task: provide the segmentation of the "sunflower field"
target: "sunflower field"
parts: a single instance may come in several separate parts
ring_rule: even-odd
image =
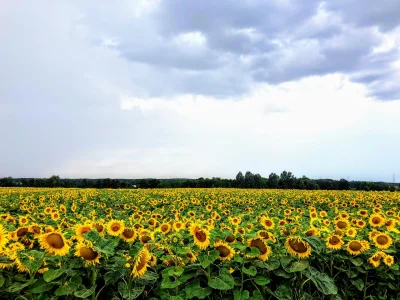
[[[234,189],[187,189],[119,190],[0,188],[0,299],[262,299],[400,299],[400,209],[400,193],[344,191],[256,190]]]

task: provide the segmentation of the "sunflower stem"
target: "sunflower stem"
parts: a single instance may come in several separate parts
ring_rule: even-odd
[[[94,286],[96,282],[97,276],[96,268],[93,265],[92,270],[92,275],[91,279],[92,287]],[[95,300],[96,299],[96,295],[95,291],[92,295],[92,300]]]
[[[368,277],[368,272],[367,270],[365,277],[364,288],[363,295],[363,299],[365,300],[366,298],[367,285]]]

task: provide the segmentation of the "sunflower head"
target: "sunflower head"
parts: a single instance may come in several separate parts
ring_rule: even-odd
[[[381,215],[377,213],[373,214],[372,214],[369,219],[369,224],[373,227],[378,227],[384,225],[385,221],[384,217]]]
[[[210,239],[209,241],[210,235],[210,234],[208,230],[201,228],[199,224],[195,223],[193,224],[192,224],[190,228],[190,232],[192,235],[194,239],[194,242],[199,248],[204,250],[205,249],[210,245]]]
[[[337,250],[341,249],[341,248],[344,243],[341,238],[341,237],[336,235],[332,235],[332,236],[327,238],[326,246],[328,249],[332,249]]]
[[[123,231],[120,235],[120,236],[123,240],[127,242],[131,242],[135,241],[136,237],[137,237],[137,233],[136,232],[133,228],[129,228],[125,227]]]
[[[132,272],[133,276],[136,277],[142,277],[145,273],[147,270],[151,256],[149,252],[146,248],[143,248],[138,254],[133,267]]]
[[[52,254],[63,256],[67,254],[70,248],[67,241],[62,233],[54,231],[54,232],[45,233],[40,236],[40,243],[41,247],[47,251]]]
[[[235,253],[235,252],[232,247],[229,246],[229,244],[219,241],[217,242],[216,242],[214,246],[219,252],[219,257],[217,257],[221,260],[228,260],[228,261],[232,259]]]
[[[272,252],[271,248],[260,238],[251,238],[248,242],[248,246],[257,248],[260,252],[260,256],[259,254],[258,258],[265,261],[266,259],[267,261]]]
[[[383,259],[383,262],[386,264],[384,265],[391,266],[394,262],[394,257],[390,255],[386,255]]]
[[[377,248],[382,249],[386,249],[390,247],[392,243],[393,242],[391,237],[388,235],[384,233],[377,233],[373,238],[374,243]]]
[[[75,255],[84,259],[86,265],[90,265],[98,263],[100,263],[99,259],[100,257],[100,253],[94,250],[92,246],[88,244],[83,243],[79,243],[76,247],[76,250]]]
[[[356,240],[352,240],[348,242],[346,249],[350,255],[358,255],[368,249],[368,243],[367,245],[366,241]]]
[[[285,243],[287,251],[293,256],[297,256],[300,258],[306,258],[310,256],[311,252],[311,247],[308,242],[305,241],[298,237],[291,237],[287,238]]]
[[[124,230],[124,225],[123,221],[111,219],[107,224],[107,233],[112,236],[119,236]]]

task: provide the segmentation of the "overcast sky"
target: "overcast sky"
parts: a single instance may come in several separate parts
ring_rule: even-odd
[[[130,178],[151,177],[220,177],[233,178],[239,170],[259,173],[263,176],[287,170],[300,177],[392,181],[392,174],[400,172],[400,0],[369,0],[301,1],[279,0],[183,1],[179,0],[97,1],[20,1],[0,0],[0,176],[27,177],[46,177],[54,174],[69,178],[92,177]]]

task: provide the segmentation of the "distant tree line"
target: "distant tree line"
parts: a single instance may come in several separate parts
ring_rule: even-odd
[[[0,187],[57,187],[68,188],[72,187],[79,188],[110,188],[114,189],[123,188],[212,188],[216,187],[231,188],[278,189],[337,190],[354,190],[377,191],[395,191],[400,189],[400,184],[387,183],[383,182],[351,181],[344,179],[337,180],[327,179],[311,179],[304,176],[297,178],[290,172],[284,171],[279,175],[272,173],[267,178],[263,177],[259,174],[254,174],[248,171],[244,175],[241,171],[236,175],[235,179],[224,179],[216,177],[210,178],[186,179],[154,179],[150,178],[146,179],[111,179],[107,178],[103,179],[63,179],[58,176],[52,176],[49,178],[16,178],[8,177],[0,179]]]

